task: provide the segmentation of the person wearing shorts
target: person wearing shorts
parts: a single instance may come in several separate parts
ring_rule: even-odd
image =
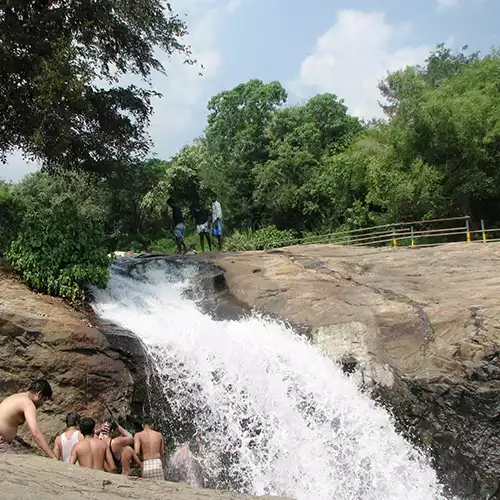
[[[171,207],[172,211],[172,216],[174,223],[174,228],[173,237],[175,242],[177,246],[177,251],[179,254],[187,252],[187,248],[184,241],[184,223],[182,209],[181,204],[170,197],[167,201],[167,204]]]
[[[208,211],[205,207],[201,198],[194,209],[193,214],[195,222],[196,227],[196,231],[200,238],[200,246],[203,253],[205,250],[205,239],[206,239],[210,252],[212,249],[212,244],[210,236],[210,232],[209,215]]]
[[[222,211],[221,206],[216,194],[214,193],[212,197],[212,235],[217,238],[219,251],[222,251],[222,244],[223,240],[222,231]]]

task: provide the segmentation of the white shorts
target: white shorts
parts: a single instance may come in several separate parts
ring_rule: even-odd
[[[205,233],[209,233],[209,229],[208,220],[206,223],[202,224],[196,226],[196,230],[197,234]]]

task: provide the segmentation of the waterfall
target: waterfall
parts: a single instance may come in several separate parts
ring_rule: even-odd
[[[234,490],[255,495],[283,495],[300,500],[336,500],[445,499],[434,471],[425,456],[397,434],[391,416],[361,391],[334,362],[284,324],[252,313],[238,320],[216,320],[202,309],[192,295],[185,293],[192,285],[197,270],[193,265],[178,269],[166,262],[154,262],[137,268],[129,275],[112,268],[110,283],[105,291],[95,291],[94,309],[98,315],[134,332],[144,343],[163,393],[168,397],[169,414],[180,422],[188,421],[199,445],[194,455],[203,473],[205,485]]]

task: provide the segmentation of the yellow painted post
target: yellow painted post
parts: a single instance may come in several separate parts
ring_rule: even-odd
[[[467,243],[470,243],[471,241],[470,225],[469,221],[470,217],[468,215],[466,218],[466,239]]]
[[[411,247],[414,247],[415,246],[414,235],[414,228],[412,224],[411,229]]]
[[[482,237],[483,243],[486,243],[487,241],[486,233],[485,228],[484,221],[485,220],[481,219],[481,223]]]
[[[395,233],[395,231],[393,228],[393,246],[396,247],[398,246],[398,244]]]

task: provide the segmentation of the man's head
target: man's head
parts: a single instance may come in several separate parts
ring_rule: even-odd
[[[143,420],[143,428],[148,427],[153,429],[154,423],[153,419],[149,416],[145,416]]]
[[[218,201],[217,200],[218,198],[216,193],[214,192],[213,191],[211,196],[212,202]]]
[[[75,427],[79,425],[80,421],[80,417],[79,413],[75,412],[72,412],[67,415],[66,419],[66,423],[67,427]]]
[[[48,400],[52,399],[52,390],[50,384],[44,379],[39,379],[31,384],[28,390],[31,399],[37,408],[41,407]]]
[[[82,418],[80,422],[80,432],[81,432],[83,436],[91,436],[94,434],[95,422],[93,419],[89,418]]]
[[[171,207],[175,204],[175,200],[171,197],[169,197],[167,201],[167,204]]]

